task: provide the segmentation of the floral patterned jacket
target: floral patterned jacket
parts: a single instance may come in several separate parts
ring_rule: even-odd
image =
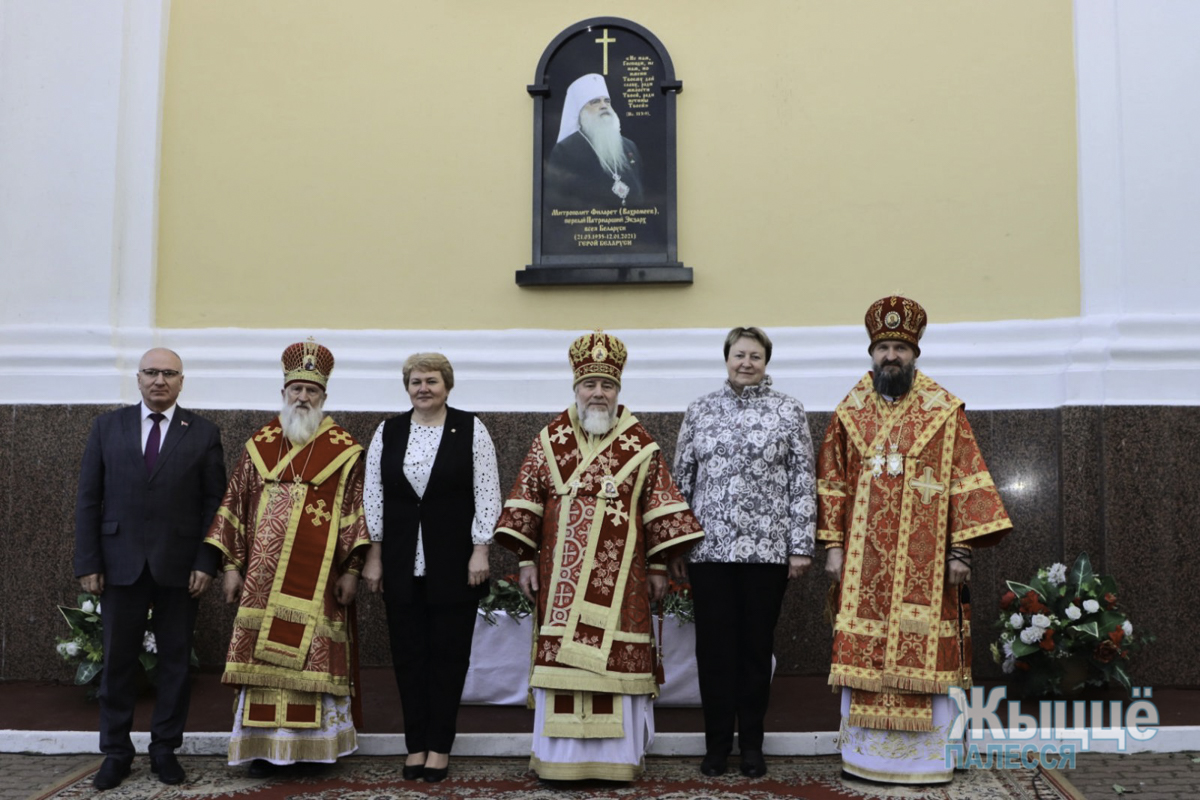
[[[720,390],[695,400],[687,410],[679,433],[674,473],[679,488],[703,526],[706,535],[690,554],[689,562],[787,563],[788,555],[813,555],[817,513],[815,468],[811,436],[802,404],[788,395],[772,390],[769,375],[759,385],[746,387],[739,396],[728,383]]]

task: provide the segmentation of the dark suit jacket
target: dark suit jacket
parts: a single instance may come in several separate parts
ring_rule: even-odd
[[[167,431],[154,472],[147,476],[142,449],[139,403],[98,417],[92,425],[83,459],[77,493],[74,566],[76,577],[102,572],[108,585],[132,585],[148,563],[156,584],[167,587],[187,587],[192,570],[216,574],[219,554],[215,548],[201,546],[203,537],[221,501],[225,487],[225,468],[219,430],[213,422],[177,406]]]

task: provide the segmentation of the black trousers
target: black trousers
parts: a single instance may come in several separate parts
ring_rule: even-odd
[[[763,749],[764,720],[769,700],[774,634],[787,584],[788,566],[779,564],[694,563],[687,566],[695,605],[696,653],[700,692],[705,724],[706,751],[711,754],[724,755],[731,753],[736,722],[740,752]]]
[[[138,688],[139,658],[147,625],[147,613],[153,605],[152,627],[157,648],[156,697],[151,723],[150,754],[155,755],[169,753],[181,746],[190,703],[189,663],[198,604],[189,594],[186,587],[161,587],[154,581],[147,566],[133,585],[124,586],[106,585],[101,599],[104,659],[99,695],[100,713],[100,749],[104,754],[126,760],[132,759],[135,752],[130,736]]]
[[[414,581],[409,603],[391,600],[385,588],[384,596],[394,669],[402,705],[406,746],[409,753],[431,751],[449,754],[456,734],[457,715],[469,664],[477,607],[476,601],[434,604],[426,601],[426,578],[417,576]]]

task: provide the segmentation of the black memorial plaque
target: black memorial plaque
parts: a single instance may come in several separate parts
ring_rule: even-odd
[[[534,84],[526,88],[534,100],[533,263],[515,274],[520,286],[646,283],[692,283],[692,271],[677,261],[675,100],[683,85],[675,77],[671,58],[654,34],[630,21],[611,16],[581,21],[560,33],[541,55]]]

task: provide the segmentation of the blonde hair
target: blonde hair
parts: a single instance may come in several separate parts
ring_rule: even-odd
[[[772,353],[772,342],[765,332],[757,327],[743,327],[739,326],[732,329],[727,336],[724,343],[724,357],[727,362],[731,348],[740,338],[748,338],[757,342],[765,349],[765,363],[769,363]]]
[[[452,390],[454,385],[454,374],[452,365],[446,357],[439,353],[416,353],[409,356],[405,361],[402,368],[403,380],[406,388],[412,371],[425,372],[436,372],[440,373],[447,390]]]

